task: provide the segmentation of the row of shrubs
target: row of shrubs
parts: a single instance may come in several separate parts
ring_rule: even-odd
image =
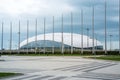
[[[92,51],[83,51],[83,53],[80,52],[82,51],[73,51],[73,53],[71,54],[71,52],[69,51],[65,51],[64,54],[61,53],[61,51],[55,51],[54,54],[51,52],[46,52],[45,54],[42,52],[36,52],[36,54],[47,55],[115,55],[119,55],[119,51],[107,51],[107,54],[104,53],[106,52],[102,51],[95,51],[95,53],[93,54]],[[18,54],[19,53],[17,52],[3,52],[2,55],[7,55],[12,54],[10,55],[14,54]],[[35,52],[27,52],[29,53],[25,52],[20,52],[19,54],[35,54]]]

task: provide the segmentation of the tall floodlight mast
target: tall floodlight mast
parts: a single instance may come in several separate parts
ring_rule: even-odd
[[[119,55],[120,53],[120,0],[119,1]]]
[[[106,25],[106,0],[105,2],[105,54],[107,54],[107,38]]]
[[[10,54],[11,54],[12,42],[12,22],[10,22]]]
[[[62,51],[61,51],[63,55],[64,53],[64,47],[63,36],[63,13],[62,15],[62,20],[61,18],[62,22],[61,25],[62,29],[61,30],[61,34],[62,36],[61,35],[62,41]]]
[[[113,35],[109,35],[110,39],[110,52],[112,49],[112,40],[111,42],[112,38]]]
[[[71,54],[73,54],[73,13],[71,11]]]
[[[45,33],[46,22],[46,18],[44,18],[44,55],[46,51],[46,44],[45,39],[45,35],[46,31]]]
[[[95,34],[96,38],[96,48],[95,48],[97,52],[97,33]]]
[[[27,19],[27,55],[28,53],[28,47],[29,47],[28,43],[29,39],[28,41],[29,35],[29,21]]]
[[[94,43],[94,7],[93,5],[93,9],[92,20],[92,39],[93,37],[92,42],[92,54],[95,54]]]
[[[81,10],[81,54],[83,54],[83,10]]]
[[[20,19],[19,21],[19,28],[18,37],[19,35],[18,44],[18,55],[20,52]]]
[[[1,54],[3,54],[3,27],[4,23],[2,21],[2,30],[1,41]]]
[[[53,32],[52,39],[53,37],[52,48],[52,52],[54,55],[54,15],[53,17]]]
[[[35,42],[36,46],[35,49],[35,53],[36,55],[37,43],[37,20],[36,18],[35,25]]]
[[[86,31],[87,29],[87,48],[89,48],[89,30],[91,29],[87,28]]]

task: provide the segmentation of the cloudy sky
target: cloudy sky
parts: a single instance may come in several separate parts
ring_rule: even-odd
[[[95,9],[95,31],[97,39],[101,41],[104,45],[104,4],[105,0],[0,0],[0,25],[3,21],[4,23],[4,48],[9,48],[9,36],[10,30],[9,32],[10,26],[10,22],[12,22],[13,26],[13,41],[12,46],[14,49],[18,44],[18,25],[19,19],[21,22],[21,40],[22,42],[25,38],[26,40],[26,30],[27,20],[29,20],[30,30],[29,28],[30,32],[29,37],[31,37],[35,35],[35,19],[39,20],[38,21],[38,34],[42,34],[43,32],[43,22],[44,16],[46,19],[46,32],[48,33],[52,32],[52,18],[54,15],[55,19],[55,32],[60,32],[61,30],[61,16],[63,13],[64,19],[64,32],[70,32],[70,14],[72,11],[73,15],[73,23],[74,27],[73,29],[74,33],[76,33],[80,34],[81,24],[81,9],[83,9],[84,19],[84,35],[87,35],[86,32],[86,28],[89,28],[90,30],[90,34],[88,35],[92,36],[91,34],[92,24],[92,8],[94,5]],[[106,0],[107,4],[107,36],[108,50],[109,48],[109,35],[113,35],[112,40],[113,45],[112,47],[113,49],[117,49],[118,47],[118,37],[119,39],[118,33],[119,25],[118,27],[119,17],[119,4],[118,0]],[[0,26],[0,31],[1,29],[1,24]],[[1,35],[1,30],[0,32],[0,37]],[[1,36],[0,38],[0,43],[1,41]]]

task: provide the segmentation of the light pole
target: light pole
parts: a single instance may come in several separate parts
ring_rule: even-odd
[[[81,10],[81,54],[83,54],[83,10]]]
[[[46,24],[46,18],[44,18],[44,55],[46,51],[45,52],[46,48],[45,37],[45,32],[46,34],[45,30]]]
[[[92,46],[93,44],[92,49],[92,54],[95,54],[94,43],[94,7],[93,5],[93,9],[92,22],[92,39],[93,37],[92,42]]]
[[[1,54],[3,54],[3,29],[4,31],[3,27],[4,23],[2,21],[2,30],[1,41]]]
[[[28,44],[29,32],[29,21],[27,19],[27,55],[28,53],[28,46],[29,48]]]
[[[110,39],[110,52],[112,49],[112,40],[111,42],[112,38],[113,35],[109,35]]]
[[[8,44],[7,46],[9,52],[9,44],[10,46],[9,41],[11,40],[8,39],[7,41],[8,41],[7,45]]]
[[[61,25],[62,29],[61,28],[61,33],[62,37],[61,35],[62,41],[62,54],[64,54],[64,47],[63,36],[63,15],[62,13],[62,17],[61,21],[62,21]]]
[[[10,22],[10,54],[11,54],[12,42],[12,22]]]
[[[35,40],[36,46],[35,50],[35,54],[36,54],[37,44],[37,18],[36,20],[35,23],[36,21],[35,26],[35,35],[36,33]]]
[[[54,15],[53,17],[53,34],[52,39],[53,37],[52,47],[53,45],[52,49],[52,53],[54,54]]]
[[[32,42],[31,44],[31,52],[32,50]]]
[[[97,50],[97,33],[96,35],[96,52]]]
[[[71,11],[71,54],[73,54],[73,15]]]
[[[107,54],[107,37],[106,24],[106,0],[105,2],[105,54]]]
[[[19,21],[19,30],[18,34],[19,36],[18,47],[18,55],[20,52],[20,19]]]
[[[120,0],[119,1],[119,55],[120,53]]]
[[[15,52],[17,49],[17,44],[13,45],[15,46]]]
[[[87,48],[89,48],[89,30],[91,29],[87,28],[86,31],[87,29]]]

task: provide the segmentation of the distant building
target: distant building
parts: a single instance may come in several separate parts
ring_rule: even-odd
[[[36,43],[35,36],[28,39],[28,45],[27,43],[27,39],[20,43],[20,48],[23,49],[35,49],[35,48],[39,49],[43,49],[44,47],[48,48],[52,48],[54,44],[54,48],[57,49],[61,48],[62,42],[62,33],[54,33],[54,43],[53,40],[53,33],[47,33],[49,34],[45,34],[45,43],[44,40],[44,34],[38,35],[37,36],[37,45]],[[73,48],[76,49],[80,49],[82,48],[81,45],[81,35],[79,34],[74,34],[73,32]],[[71,33],[63,33],[63,39],[64,49],[67,49],[71,47]],[[83,45],[83,49],[92,49],[92,39],[89,37],[85,35],[83,35]],[[94,45],[95,49],[99,50],[103,50],[103,45],[100,41],[96,40],[94,40]],[[88,43],[89,40],[89,45]]]

